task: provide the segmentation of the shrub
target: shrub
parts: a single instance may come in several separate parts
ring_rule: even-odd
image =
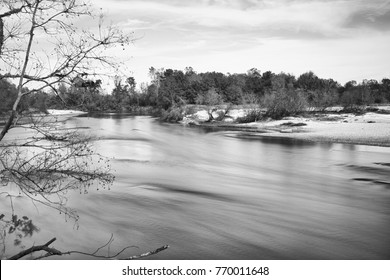
[[[342,94],[340,102],[343,107],[343,111],[346,112],[363,112],[367,104],[364,99],[361,95],[357,90],[349,90],[351,91],[346,91]]]
[[[261,119],[262,115],[260,110],[250,110],[246,115],[242,117],[238,117],[236,120],[237,123],[246,123],[255,122]]]
[[[184,115],[183,113],[183,109],[179,107],[173,107],[168,110],[163,110],[161,113],[161,117],[159,118],[163,121],[168,122],[173,122],[171,123],[177,122],[183,120]]]
[[[307,103],[306,99],[303,94],[300,90],[290,89],[280,89],[272,93],[265,95],[261,102],[266,109],[265,117],[270,117],[274,119],[280,119],[287,116],[294,115],[301,112],[305,111],[307,107]]]
[[[318,90],[310,91],[308,94],[308,98],[310,106],[315,108],[315,109],[320,111],[324,111],[329,107],[334,106],[337,104],[338,100],[338,95],[336,91],[334,90],[328,90],[320,89]]]
[[[187,105],[186,107],[185,105],[184,114],[186,115],[190,115],[194,114],[203,108],[201,107],[203,106],[193,105]]]
[[[200,105],[214,106],[222,103],[222,98],[213,87],[206,92],[202,94],[199,94],[196,99],[196,103]]]
[[[243,100],[243,93],[242,88],[238,86],[233,84],[233,85],[228,86],[225,91],[225,100],[234,104],[242,104]]]

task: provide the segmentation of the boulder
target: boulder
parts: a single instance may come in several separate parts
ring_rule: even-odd
[[[199,122],[196,120],[192,118],[187,117],[183,117],[182,121],[180,121],[181,124],[186,125],[199,125]]]
[[[203,110],[199,111],[192,115],[186,117],[189,117],[200,122],[205,122],[209,121],[210,117],[208,112],[206,110]]]

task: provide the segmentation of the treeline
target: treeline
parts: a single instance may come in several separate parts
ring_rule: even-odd
[[[0,115],[4,114],[11,110],[14,103],[17,97],[17,88],[13,83],[6,79],[0,79]],[[37,93],[29,95],[24,96],[19,104],[18,109],[19,112],[31,111],[32,110],[46,112],[47,108],[48,96],[46,93],[41,92],[37,92]],[[22,92],[27,92],[28,90],[27,88],[22,90]]]
[[[390,79],[384,79],[379,82],[375,80],[365,80],[358,84],[355,80],[342,85],[332,79],[323,79],[318,77],[312,72],[304,73],[297,78],[293,75],[282,73],[276,74],[270,71],[262,73],[254,68],[243,74],[225,74],[216,72],[198,73],[194,72],[192,68],[186,68],[185,72],[178,70],[159,70],[151,69],[152,83],[148,86],[147,93],[151,96],[156,96],[156,105],[166,109],[177,105],[188,104],[197,104],[208,105],[224,103],[238,104],[259,103],[269,103],[273,96],[284,97],[288,99],[299,99],[308,106],[320,109],[336,105],[341,105],[345,107],[351,107],[379,103],[390,102]]]
[[[190,104],[194,104],[211,106],[219,104],[256,104],[267,109],[268,116],[277,118],[296,113],[311,108],[322,110],[335,105],[343,106],[347,110],[357,110],[369,104],[378,104],[390,102],[390,79],[385,78],[380,81],[372,80],[363,80],[362,82],[350,81],[342,85],[332,79],[324,79],[317,76],[312,72],[308,72],[296,77],[290,74],[282,73],[276,74],[270,71],[261,73],[258,69],[254,68],[243,74],[226,74],[215,72],[198,73],[188,66],[184,71],[168,69],[156,69],[151,67],[149,73],[152,81],[148,84],[143,84],[137,90],[134,78],[130,77],[125,80],[116,79],[114,88],[110,94],[103,94],[99,82],[88,81],[82,84],[86,86],[61,84],[55,93],[37,93],[26,97],[21,106],[20,110],[24,110],[32,107],[43,111],[47,108],[61,109],[68,108],[90,111],[122,111],[143,112],[142,108],[150,108],[158,110],[170,110]],[[7,80],[0,80],[0,113],[9,110],[16,96],[16,87]]]

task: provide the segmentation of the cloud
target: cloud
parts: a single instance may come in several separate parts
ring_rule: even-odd
[[[377,9],[361,10],[354,13],[346,19],[345,27],[350,28],[367,28],[380,31],[390,31],[390,6],[386,9]]]
[[[212,31],[216,32],[227,31],[231,34],[245,34],[249,36],[263,36],[267,38],[271,36],[283,38],[310,39],[320,39],[339,36],[337,26],[345,16],[345,1],[341,1],[338,7],[319,1],[264,1],[254,0],[238,1],[228,0],[176,1],[127,1],[117,0],[114,5],[109,5],[113,9],[114,17],[117,21],[127,21],[129,19],[153,23],[149,29],[172,30],[178,30],[190,32]]]
[[[309,41],[316,40],[336,40],[340,38],[350,38],[369,34],[365,27],[375,28],[379,30],[386,30],[389,25],[389,11],[382,8],[390,1],[376,0],[366,1],[358,0],[214,0],[185,1],[181,0],[110,0],[95,0],[96,5],[103,5],[114,22],[127,31],[136,31],[136,37],[142,37],[145,43],[139,43],[148,48],[155,45],[167,44],[178,47],[183,41],[203,41],[205,46],[211,46],[223,48],[228,45],[237,47],[249,48],[254,44],[269,39]],[[234,40],[235,44],[229,44]]]
[[[162,4],[170,6],[179,7],[200,7],[198,6],[208,7],[212,6],[217,7],[229,7],[234,8],[241,9],[245,10],[246,9],[259,7],[264,5],[265,0],[199,0],[195,1],[183,0],[147,0],[143,2],[145,3]],[[128,3],[135,2],[137,1],[121,0],[113,0],[117,2]]]
[[[141,37],[129,51],[134,57],[131,67],[137,72],[147,72],[147,68],[153,65],[157,67],[168,67],[182,69],[186,66],[192,65],[199,71],[217,71],[239,72],[255,67],[277,71],[303,72],[309,70],[328,72],[328,76],[338,78],[349,75],[348,79],[363,69],[367,69],[369,63],[372,71],[384,72],[388,67],[382,62],[389,56],[382,46],[389,42],[388,30],[389,18],[389,1],[379,0],[207,0],[190,1],[176,0],[93,0],[96,6],[102,6],[112,21],[127,31],[136,31],[136,37]],[[373,28],[379,32],[372,32]]]

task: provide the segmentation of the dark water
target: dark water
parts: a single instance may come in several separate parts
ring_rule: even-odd
[[[34,239],[37,244],[45,242],[54,236],[58,238],[55,244],[58,249],[92,251],[107,241],[113,232],[115,241],[110,248],[111,252],[128,245],[136,245],[140,249],[130,249],[129,256],[169,244],[169,249],[150,258],[153,259],[390,259],[390,148],[332,144],[324,144],[246,136],[237,132],[206,132],[199,129],[159,123],[150,117],[117,116],[113,115],[100,118],[86,117],[69,119],[65,125],[71,127],[78,126],[101,137],[95,144],[99,152],[112,158],[112,165],[115,170],[116,180],[110,191],[91,188],[89,194],[69,193],[69,205],[76,209],[81,217],[78,228],[57,212],[37,206],[30,206],[27,199],[20,198],[14,205],[25,208],[41,229]],[[85,257],[76,255],[66,257],[72,259]]]

